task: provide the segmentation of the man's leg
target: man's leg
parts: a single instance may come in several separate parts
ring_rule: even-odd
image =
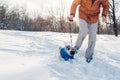
[[[88,30],[88,24],[85,20],[81,19],[79,21],[80,23],[79,28],[79,32],[78,36],[75,47],[77,50],[81,47],[83,41],[87,34]]]
[[[96,36],[98,24],[98,21],[97,23],[91,24],[90,23],[88,30],[89,28],[89,36],[88,47],[86,51],[85,58],[88,59],[92,59],[92,57],[94,53],[94,49],[96,41]]]

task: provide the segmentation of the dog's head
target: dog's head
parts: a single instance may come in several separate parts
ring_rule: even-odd
[[[68,54],[72,56],[74,56],[75,52],[76,53],[74,48],[69,45],[68,45],[65,47]]]
[[[60,54],[62,58],[66,61],[70,59],[74,59],[74,56],[76,52],[75,49],[68,45],[62,48],[58,48],[60,49]]]

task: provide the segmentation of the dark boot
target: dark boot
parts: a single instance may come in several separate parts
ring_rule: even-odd
[[[93,58],[92,57],[90,58],[86,58],[86,62],[90,63]]]

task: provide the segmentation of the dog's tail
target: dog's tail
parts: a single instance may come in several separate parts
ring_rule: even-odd
[[[62,47],[59,47],[55,56],[59,58],[61,55],[60,56],[60,51]]]

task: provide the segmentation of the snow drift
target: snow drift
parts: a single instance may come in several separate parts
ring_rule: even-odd
[[[0,31],[0,80],[120,80],[120,36],[116,37],[112,35],[97,35],[97,41],[96,45],[95,52],[92,62],[88,64],[85,60],[84,56],[86,48],[87,48],[87,36],[78,54],[75,55],[75,59],[71,62],[65,61],[56,57],[56,54],[59,46],[63,46],[67,44],[70,44],[69,33],[65,33],[45,32],[26,32],[20,31],[22,32],[16,31]],[[72,34],[73,36],[73,44],[75,43],[77,36],[77,34]]]

